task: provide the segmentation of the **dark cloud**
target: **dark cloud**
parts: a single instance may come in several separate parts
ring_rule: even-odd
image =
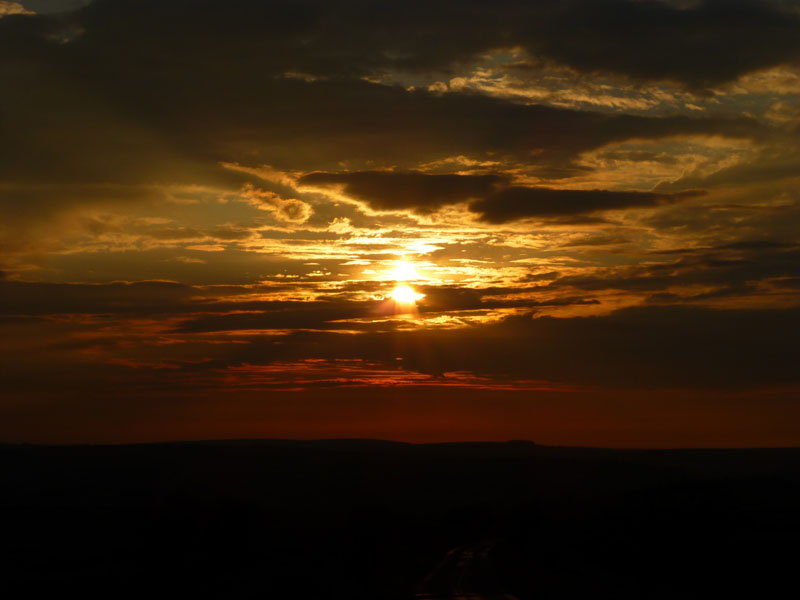
[[[703,387],[724,388],[769,387],[798,384],[796,332],[800,326],[800,310],[725,310],[679,306],[645,306],[620,310],[604,316],[562,318],[519,315],[491,323],[443,329],[406,329],[395,325],[335,323],[343,319],[377,316],[380,303],[337,300],[302,302],[234,302],[220,298],[197,301],[199,289],[165,282],[95,286],[56,286],[3,282],[3,334],[19,340],[15,347],[36,348],[35,368],[43,376],[35,389],[61,386],[75,365],[88,375],[76,384],[90,386],[97,380],[87,374],[87,356],[96,364],[142,364],[113,370],[116,383],[130,389],[164,389],[197,383],[175,381],[174,374],[195,373],[209,387],[226,369],[244,365],[267,365],[278,362],[352,359],[442,377],[451,372],[468,372],[487,377],[487,381],[542,380],[578,385],[601,385],[613,387]],[[471,310],[504,305],[506,288],[490,288],[483,293],[451,287],[425,290],[430,298],[429,308],[438,311]],[[108,312],[124,319],[118,328],[110,318],[103,327],[73,318],[45,321],[34,317],[67,313],[71,309],[92,313]],[[4,347],[4,367],[20,364],[19,389],[32,389],[29,370],[33,367],[31,354]],[[125,318],[168,313],[171,306],[178,330],[169,330],[169,322],[154,330]],[[586,298],[532,301],[529,306],[592,302]],[[221,292],[242,294],[253,289],[236,287]],[[183,343],[164,343],[176,335]],[[513,298],[505,306],[521,306]]]
[[[500,190],[485,198],[472,203],[469,210],[480,214],[480,219],[487,222],[499,224],[527,218],[545,218],[572,216],[618,209],[648,207],[681,200],[702,195],[702,191],[693,190],[674,194],[660,194],[648,192],[597,190],[572,190],[537,187],[523,187],[515,186]]]
[[[445,205],[459,203],[485,196],[497,186],[508,181],[507,177],[492,174],[484,175],[466,175],[448,174],[434,175],[417,172],[396,172],[367,171],[348,173],[334,173],[316,172],[307,174],[300,178],[299,184],[324,186],[339,185],[348,196],[365,202],[375,209],[385,210],[412,209],[421,212],[431,212]]]
[[[683,204],[671,205],[658,212],[643,219],[643,223],[661,232],[676,234],[680,236],[691,236],[699,246],[717,245],[722,240],[734,240],[744,238],[766,238],[779,243],[795,243],[797,238],[797,224],[800,217],[800,198],[795,185],[774,189],[757,189],[743,197],[733,197],[730,202],[706,203],[702,205]]]
[[[537,106],[525,106],[469,94],[435,94],[370,83],[357,78],[368,70],[361,62],[415,62],[402,56],[425,51],[425,39],[440,39],[441,49],[453,53],[483,51],[496,40],[507,47],[509,36],[481,35],[484,28],[496,29],[486,12],[510,23],[499,27],[504,31],[519,21],[518,4],[507,7],[438,3],[399,8],[344,3],[278,2],[232,2],[221,9],[217,2],[98,1],[73,17],[34,17],[0,20],[0,39],[4,58],[2,111],[14,117],[3,123],[0,176],[10,181],[179,182],[235,187],[253,178],[221,168],[219,161],[267,164],[289,169],[328,169],[344,160],[407,165],[460,154],[508,156],[546,169],[565,168],[578,153],[617,140],[688,134],[716,134],[751,137],[760,135],[758,124],[747,118],[711,118],[615,116]],[[54,43],[52,31],[66,20],[83,32],[68,43]],[[283,76],[293,69],[326,75],[312,82]],[[545,3],[524,10],[544,10]],[[461,26],[463,37],[452,35]]]
[[[679,250],[666,254],[683,253],[679,259],[652,264],[627,266],[599,270],[592,274],[567,276],[557,279],[552,285],[597,292],[603,290],[648,291],[661,291],[673,286],[718,286],[722,288],[708,293],[684,297],[683,301],[694,301],[753,291],[755,284],[765,280],[800,276],[800,248],[796,245],[776,243],[762,240],[752,240],[723,245],[716,248],[704,248],[692,250]],[[673,296],[653,296],[653,299],[680,299]]]
[[[800,60],[800,15],[795,2],[778,0],[699,0],[688,5],[668,2],[626,0],[571,0],[564,2],[553,0],[534,3],[545,17],[523,33],[523,45],[536,56],[543,56],[585,72],[602,71],[644,80],[671,80],[698,88],[730,81],[747,72]]]
[[[278,311],[296,309],[306,309],[312,312],[322,306],[331,307],[332,303],[280,300],[253,300],[240,297],[273,291],[270,287],[232,285],[204,287],[187,285],[169,281],[118,282],[102,284],[48,283],[0,280],[0,315],[87,315],[100,314],[136,317],[163,315],[187,315],[239,311]],[[285,285],[287,291],[292,289],[290,285]]]
[[[90,4],[93,0],[21,0],[21,4],[25,5],[25,8],[40,14],[59,13],[73,11]]]
[[[494,287],[478,289],[453,286],[420,286],[420,291],[426,295],[417,303],[420,313],[428,313],[515,308],[527,308],[565,306],[596,305],[600,303],[595,299],[584,297],[565,297],[549,298],[537,292],[537,288],[509,287]]]
[[[800,381],[793,365],[799,357],[796,346],[787,330],[800,324],[800,314],[797,310],[775,311],[718,311],[695,308],[652,307],[625,309],[604,317],[550,318],[512,317],[497,325],[474,330],[473,335],[430,335],[429,353],[436,357],[426,365],[424,354],[409,357],[407,364],[423,370],[434,368],[444,371],[468,367],[477,371],[576,383],[631,386],[710,385],[720,386],[773,385]]]
[[[612,142],[635,138],[659,138],[684,134],[712,134],[758,138],[762,128],[749,118],[703,118],[612,115],[539,106],[522,106],[497,99],[467,94],[438,95],[354,80],[309,82],[283,79],[228,81],[221,74],[212,91],[202,87],[212,74],[200,72],[191,77],[175,64],[175,71],[165,75],[166,82],[150,81],[151,73],[135,65],[115,87],[104,76],[97,89],[86,92],[92,101],[60,101],[63,91],[41,74],[30,82],[11,75],[0,103],[15,120],[7,124],[3,137],[13,143],[0,147],[0,177],[9,182],[172,183],[199,184],[236,189],[249,182],[258,185],[257,177],[221,168],[219,163],[268,164],[287,170],[337,169],[342,161],[411,167],[423,162],[461,155],[512,159],[548,173],[554,166],[567,168],[580,153]],[[157,98],[148,97],[152,90],[159,90]],[[103,110],[96,106],[104,95]],[[70,90],[76,82],[63,82]]]
[[[438,376],[450,372],[469,371],[499,381],[517,378],[552,381],[580,385],[602,385],[618,387],[702,387],[735,388],[800,384],[800,375],[796,368],[798,353],[794,333],[800,325],[800,312],[796,309],[774,310],[717,310],[692,307],[645,306],[620,310],[606,316],[565,318],[514,316],[497,323],[447,330],[387,331],[352,334],[318,331],[300,331],[277,338],[251,338],[248,344],[228,346],[225,356],[200,366],[204,370],[244,364],[255,364],[312,359],[360,359]]]
[[[474,201],[468,206],[471,211],[479,214],[481,220],[491,223],[501,223],[529,218],[557,218],[574,217],[609,210],[653,206],[674,202],[703,195],[703,190],[689,190],[674,194],[628,191],[590,190],[572,190],[537,187],[509,186],[510,177],[494,174],[479,175],[433,174],[410,172],[363,171],[359,172],[315,172],[304,175],[299,180],[299,184],[326,187],[340,187],[347,196],[365,202],[374,209],[383,210],[409,209],[421,214],[430,213],[446,205]]]
[[[775,311],[717,311],[694,308],[645,307],[622,310],[604,317],[551,318],[511,317],[498,324],[448,332],[419,332],[393,338],[389,350],[402,357],[404,367],[433,374],[464,370],[500,377],[520,377],[583,384],[599,384],[619,386],[712,386],[773,385],[799,382],[795,366],[798,355],[792,336],[785,328],[798,326],[800,315],[797,310]],[[386,352],[380,349],[380,338],[352,339],[351,348],[342,347],[339,353],[383,357]]]
[[[166,315],[184,319],[177,330],[181,332],[202,332],[246,330],[337,328],[350,328],[351,324],[334,323],[350,319],[381,318],[394,314],[394,309],[389,300],[374,299],[365,301],[352,298],[352,292],[370,291],[378,298],[390,292],[395,285],[392,281],[351,282],[342,286],[340,294],[323,293],[324,289],[316,290],[319,296],[317,300],[253,300],[250,296],[275,289],[258,286],[222,286],[202,287],[164,281],[144,281],[132,283],[87,284],[39,283],[3,280],[0,272],[0,316],[92,315],[99,314],[126,317],[146,317]],[[596,304],[595,300],[584,298],[519,297],[519,293],[537,291],[511,287],[491,287],[480,289],[461,288],[454,286],[417,286],[426,295],[419,303],[420,313],[429,313],[526,307]],[[286,284],[285,291],[291,291],[291,284]],[[313,286],[307,286],[308,291],[315,292]],[[511,299],[504,296],[517,294]]]
[[[98,0],[78,17],[93,43],[108,45],[117,59],[121,48],[135,43],[141,33],[147,41],[144,58],[173,52],[178,60],[207,44],[206,59],[218,59],[221,45],[224,59],[247,55],[261,74],[293,70],[320,76],[365,75],[392,69],[444,71],[496,48],[522,47],[535,58],[546,59],[585,72],[608,72],[642,80],[670,79],[696,88],[728,81],[749,71],[800,60],[800,19],[795,2],[782,0],[701,0],[691,3],[627,0],[541,0],[526,2],[507,0],[456,2],[449,0],[413,0],[399,4],[341,0],[336,2],[235,0],[221,4],[207,0],[184,1]]]
[[[196,291],[192,287],[173,282],[147,281],[131,283],[114,283],[103,285],[40,283],[14,281],[1,281],[0,286],[0,314],[9,315],[29,315],[114,313],[121,314],[134,313],[173,312],[179,307],[186,304]]]
[[[628,139],[660,139],[678,135],[718,135],[762,141],[769,132],[753,118],[742,116],[635,116],[521,104],[471,93],[436,94],[362,79],[383,69],[440,69],[498,46],[507,47],[531,10],[531,28],[556,9],[547,3],[503,6],[442,2],[396,7],[388,4],[234,1],[224,6],[211,2],[106,0],[70,14],[8,17],[0,20],[0,140],[0,234],[3,250],[15,253],[38,251],[73,225],[60,222],[61,216],[104,208],[126,210],[135,203],[161,204],[179,189],[204,189],[211,194],[258,194],[275,219],[288,223],[330,219],[326,210],[312,216],[311,206],[278,185],[223,165],[271,166],[291,172],[321,171],[306,180],[343,183],[347,191],[378,208],[399,208],[427,212],[445,204],[481,197],[485,203],[475,205],[490,223],[528,213],[530,203],[508,198],[516,193],[508,190],[488,200],[494,188],[507,183],[504,175],[415,174],[420,164],[463,155],[496,162],[498,174],[508,165],[543,178],[559,178],[586,171],[577,161],[583,152]],[[563,223],[598,223],[599,217],[568,210],[557,217]],[[647,199],[629,197],[628,205],[647,204]],[[376,174],[384,167],[396,168],[395,174]]]
[[[381,311],[380,303],[376,301],[363,301],[359,302],[332,299],[324,301],[288,303],[282,307],[279,303],[268,312],[239,313],[196,317],[186,320],[175,330],[180,333],[193,333],[226,332],[248,330],[262,332],[266,330],[340,329],[359,329],[356,325],[338,322],[343,320],[385,316],[386,311]]]
[[[792,278],[787,278],[776,281],[775,284],[781,287],[785,287],[791,289],[800,290],[800,277],[794,277]]]

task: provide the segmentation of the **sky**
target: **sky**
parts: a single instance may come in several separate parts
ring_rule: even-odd
[[[0,2],[0,435],[0,442],[66,443],[257,437],[364,437],[416,441],[531,439],[546,444],[645,447],[787,446],[800,444],[800,19],[798,0],[438,0],[390,2],[347,0],[41,0]]]

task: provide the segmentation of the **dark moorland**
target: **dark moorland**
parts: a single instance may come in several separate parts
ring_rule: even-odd
[[[718,598],[729,597],[776,598],[794,587],[800,534],[800,449],[633,451],[543,447],[527,442],[414,445],[367,440],[299,441],[249,440],[117,446],[0,446],[2,582],[6,598],[63,597],[74,591],[84,598],[268,598],[316,599],[507,598]]]

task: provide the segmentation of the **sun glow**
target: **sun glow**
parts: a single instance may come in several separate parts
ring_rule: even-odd
[[[415,305],[417,300],[421,299],[425,295],[415,292],[411,287],[403,285],[404,286],[397,286],[389,296],[394,299],[396,304],[406,306],[411,306]]]
[[[413,264],[405,261],[397,261],[394,269],[392,272],[392,278],[397,281],[406,281],[419,279],[419,276]]]

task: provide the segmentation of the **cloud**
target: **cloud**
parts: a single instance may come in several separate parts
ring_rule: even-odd
[[[37,411],[60,404],[64,415],[86,397],[104,397],[79,418],[122,422],[148,401],[161,410],[178,396],[228,415],[230,394],[256,390],[254,404],[266,406],[264,391],[347,388],[351,386],[432,383],[449,392],[454,412],[470,386],[528,393],[532,381],[610,398],[620,388],[641,389],[641,407],[654,407],[657,389],[722,388],[743,396],[751,390],[797,386],[798,272],[797,113],[792,96],[800,66],[800,11],[795,0],[411,0],[401,3],[348,0],[35,0],[0,2],[0,324],[3,404]],[[409,282],[422,296],[413,315],[396,315],[388,275],[399,257],[414,263],[420,278]],[[593,415],[607,407],[585,400]]]
[[[796,367],[798,356],[792,331],[800,324],[799,310],[716,310],[691,307],[649,307],[626,308],[606,316],[565,318],[514,316],[497,323],[450,330],[402,331],[347,335],[329,332],[305,332],[236,348],[225,360],[233,364],[265,364],[275,360],[357,358],[397,365],[398,356],[404,369],[436,375],[456,371],[466,371],[503,380],[522,378],[580,385],[599,385],[623,387],[710,387],[727,388],[797,384],[800,380]]]
[[[11,15],[31,15],[36,13],[26,9],[20,2],[4,0],[0,0],[0,18]]]
[[[446,205],[460,203],[484,196],[492,191],[495,187],[508,181],[508,177],[496,174],[477,175],[439,174],[434,175],[416,172],[361,171],[363,172],[337,173],[315,172],[304,175],[298,180],[299,184],[304,185],[328,187],[335,186],[341,187],[344,194],[354,199],[361,200],[376,210],[387,210],[410,209],[423,213],[432,212]]]
[[[493,49],[519,47],[535,58],[552,61],[585,73],[606,72],[640,80],[672,80],[696,88],[733,80],[740,75],[775,65],[796,62],[800,56],[800,17],[794,3],[780,0],[702,0],[692,4],[630,0],[541,0],[523,3],[508,0],[455,3],[451,0],[412,0],[401,5],[386,3],[368,5],[354,0],[263,3],[255,0],[231,0],[222,11],[218,2],[204,0],[188,3],[177,1],[115,0],[96,2],[79,16],[86,30],[97,29],[96,41],[115,47],[137,42],[131,31],[142,32],[151,53],[163,54],[169,46],[168,37],[178,31],[183,44],[171,48],[179,61],[211,41],[223,48],[223,61],[246,53],[257,73],[303,73],[317,77],[364,76],[395,70],[445,72]],[[214,60],[220,53],[206,51],[203,58]]]
[[[419,172],[362,171],[358,172],[314,172],[303,175],[297,182],[302,186],[338,187],[345,196],[364,202],[375,210],[411,210],[420,214],[428,214],[448,205],[471,202],[468,210],[478,214],[482,221],[498,224],[522,219],[574,217],[609,210],[648,207],[675,202],[703,195],[704,191],[692,190],[671,194],[634,191],[574,190],[537,187],[509,186],[510,176],[499,174],[467,175],[451,174],[430,174]]]
[[[127,314],[133,313],[145,314],[174,312],[179,309],[185,310],[186,304],[194,293],[192,288],[175,282],[161,281],[145,281],[130,283],[122,282],[102,285],[35,283],[17,281],[0,281],[0,314],[5,315],[89,314],[102,313]]]
[[[270,211],[278,220],[286,222],[299,224],[307,221],[313,213],[312,207],[307,202],[292,198],[286,199],[273,192],[257,188],[250,184],[246,184],[242,190],[242,195],[254,202],[255,206],[261,209]]]
[[[136,203],[155,203],[176,188],[199,188],[211,195],[246,193],[286,225],[305,223],[313,218],[311,206],[303,197],[291,197],[256,172],[266,163],[285,173],[307,173],[301,181],[343,186],[344,191],[380,210],[432,211],[444,205],[480,199],[483,219],[497,218],[513,204],[511,189],[485,200],[509,182],[505,171],[551,180],[590,172],[579,160],[588,151],[629,139],[663,139],[681,135],[720,136],[766,141],[771,134],[769,128],[748,116],[631,115],[519,104],[466,91],[439,94],[363,79],[386,69],[447,70],[454,64],[525,39],[519,24],[537,28],[560,15],[580,15],[581,2],[491,5],[496,19],[487,21],[482,4],[414,3],[402,9],[383,4],[366,8],[361,4],[234,1],[221,10],[216,2],[98,1],[74,12],[0,19],[1,88],[0,111],[10,117],[3,122],[0,150],[0,218],[5,250],[22,253],[48,247],[75,230],[61,217],[89,209],[127,210]],[[437,177],[417,171],[422,164],[444,163],[453,157],[493,164],[494,174],[437,173]],[[663,192],[704,186],[688,178]],[[313,74],[304,80],[285,77],[291,71]],[[640,10],[620,4],[618,15]],[[553,30],[569,38],[569,28]],[[345,215],[323,214],[328,221]],[[693,8],[679,18],[690,19]]]
[[[62,22],[54,17],[32,17],[24,22],[0,21],[3,55],[15,58],[17,68],[4,72],[2,109],[16,118],[4,133],[9,140],[0,165],[0,177],[17,181],[165,182],[240,187],[244,175],[220,168],[219,163],[270,164],[283,169],[329,169],[345,160],[408,167],[457,155],[511,157],[536,167],[564,167],[581,152],[618,140],[686,134],[759,136],[764,130],[753,119],[622,116],[518,104],[468,93],[434,94],[372,83],[359,78],[375,67],[362,61],[416,62],[389,58],[425,51],[425,39],[437,44],[430,57],[419,57],[420,67],[435,68],[429,61],[465,46],[485,52],[488,40],[480,34],[489,25],[477,5],[453,11],[453,4],[414,5],[411,10],[340,4],[233,2],[220,12],[218,2],[117,2],[97,2],[68,18],[85,32],[65,45],[51,42],[48,31]],[[520,17],[515,6],[502,10],[492,7],[513,33]],[[320,74],[312,81],[285,78],[282,74],[293,69]],[[453,37],[453,28],[463,30],[463,43]],[[506,47],[510,40],[501,35],[497,41]]]
[[[543,380],[572,385],[599,385],[615,387],[765,387],[798,384],[796,332],[800,324],[800,309],[725,310],[682,306],[645,306],[623,309],[601,316],[559,318],[521,314],[490,323],[444,328],[403,328],[401,323],[348,323],[341,320],[375,317],[380,303],[336,299],[308,302],[251,300],[258,290],[251,287],[197,288],[166,282],[93,286],[29,284],[4,280],[0,308],[2,330],[19,341],[3,349],[5,365],[28,365],[32,354],[15,352],[14,348],[38,348],[35,364],[40,381],[36,388],[61,385],[59,373],[72,365],[139,364],[115,375],[127,384],[155,389],[183,383],[173,381],[172,373],[196,373],[208,386],[221,385],[226,368],[308,360],[362,360],[389,368],[440,376],[449,372],[469,372],[500,383],[518,380]],[[474,291],[454,288],[427,289],[434,311],[522,305],[517,299],[506,300],[503,288]],[[552,302],[586,302],[583,297]],[[92,386],[95,379],[88,377],[81,385]],[[30,377],[19,384],[31,390]],[[531,299],[530,306],[548,304]],[[162,365],[153,370],[145,365]]]
[[[695,190],[672,194],[660,194],[648,192],[596,190],[574,190],[516,186],[503,189],[470,205],[470,210],[479,214],[481,220],[491,223],[499,224],[511,221],[530,218],[553,218],[583,215],[610,210],[648,207],[675,202],[703,195],[704,192]]]
[[[655,262],[649,264],[598,269],[593,273],[560,277],[552,283],[552,287],[563,287],[594,292],[613,290],[622,290],[632,292],[660,292],[674,287],[693,288],[695,292],[688,292],[683,295],[654,296],[650,299],[657,301],[695,302],[725,295],[740,295],[755,292],[759,283],[800,276],[800,249],[797,245],[766,240],[748,240],[724,245],[714,248],[678,249],[663,253],[666,259],[678,255],[677,259]],[[697,292],[697,287],[705,288],[704,292]]]
[[[25,7],[40,14],[55,14],[73,11],[91,4],[92,0],[23,0]]]
[[[746,73],[771,66],[800,61],[800,16],[794,3],[777,0],[702,0],[687,6],[675,3],[626,0],[584,0],[561,2],[553,0],[536,4],[545,18],[518,28],[521,43],[532,55],[545,57],[583,72],[605,71],[641,80],[672,80],[694,88],[701,88],[733,80]]]
[[[380,211],[407,208],[422,214],[451,203],[484,196],[507,179],[504,168],[547,179],[587,172],[577,162],[584,152],[627,139],[658,139],[678,135],[719,135],[760,140],[769,132],[751,117],[633,116],[520,104],[466,92],[441,95],[361,80],[351,74],[306,81],[282,77],[295,53],[283,30],[271,21],[263,31],[243,18],[265,10],[261,2],[242,13],[238,2],[222,17],[204,4],[99,2],[71,16],[0,19],[0,52],[5,69],[0,70],[0,110],[11,117],[3,123],[0,150],[0,217],[4,249],[15,252],[37,251],[81,232],[61,218],[88,210],[129,211],[135,204],[154,203],[179,188],[201,190],[210,195],[241,194],[242,189],[284,224],[302,224],[313,218],[310,204],[302,196],[292,197],[258,175],[255,169],[267,164],[283,172],[318,173],[305,180],[333,186],[335,181]],[[460,156],[496,163],[495,174],[438,173],[439,179],[429,179],[415,170],[421,165]],[[53,43],[51,36],[65,26],[78,27],[84,32],[67,43]],[[300,37],[308,15],[301,11],[292,17]],[[328,220],[346,215],[314,209]],[[394,168],[391,176],[378,169]]]
[[[800,161],[797,157],[800,153],[800,146],[797,142],[798,136],[790,134],[787,140],[774,141],[749,161],[724,167],[711,173],[699,173],[689,172],[674,181],[664,181],[656,187],[657,191],[670,191],[696,186],[711,187],[754,187],[758,185],[773,184],[784,181],[792,185],[800,175]]]

